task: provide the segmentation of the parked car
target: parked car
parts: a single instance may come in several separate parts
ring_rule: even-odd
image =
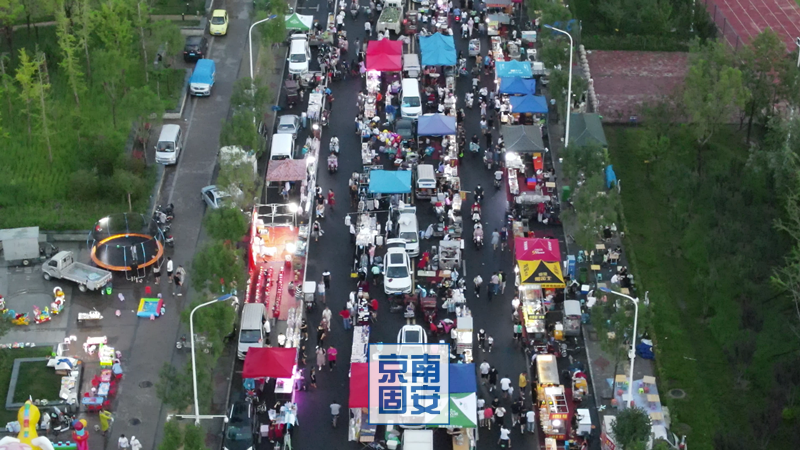
[[[258,422],[254,413],[252,403],[244,401],[238,401],[233,403],[227,417],[226,429],[224,435],[223,450],[253,450],[256,446],[255,437],[256,435]]]
[[[185,62],[190,63],[206,57],[208,50],[208,40],[203,36],[187,36],[183,53]]]
[[[217,209],[227,206],[227,201],[231,196],[227,193],[221,190],[215,185],[211,185],[205,187],[201,189],[201,195],[203,200],[210,208]]]
[[[413,140],[413,132],[414,120],[406,118],[401,118],[396,121],[395,128],[395,132],[405,141]]]
[[[387,252],[385,256],[384,290],[387,295],[412,293],[412,277],[410,257],[406,251],[405,239],[396,238],[387,240]]]
[[[416,215],[416,207],[405,206],[399,209],[398,228],[398,238],[405,240],[405,247],[406,251],[410,257],[417,257],[420,251],[418,221]]]
[[[301,124],[299,116],[289,114],[287,115],[280,116],[277,127],[277,133],[282,134],[291,134],[296,139]]]
[[[398,333],[397,340],[398,344],[427,344],[427,335],[425,329],[419,325],[404,325]]]
[[[226,10],[222,9],[217,9],[212,12],[212,16],[209,25],[209,34],[214,35],[222,36],[227,34],[229,22],[228,14]]]

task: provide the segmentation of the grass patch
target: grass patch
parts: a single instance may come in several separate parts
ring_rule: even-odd
[[[46,357],[51,355],[52,349],[44,347],[34,347],[32,348],[8,349],[0,349],[0,398],[4,405],[8,392],[13,366],[14,360],[20,358]],[[23,400],[28,398],[22,393],[30,389],[40,389],[31,385],[39,384],[37,379],[24,379],[21,371],[15,395],[15,400],[22,394]],[[10,421],[16,420],[17,411],[8,411],[4,408],[0,408],[0,423],[4,424]],[[57,398],[60,385],[60,377],[57,377],[56,384],[53,388],[55,391],[55,398]],[[55,376],[54,369],[46,368],[52,376]],[[51,378],[41,378],[38,380],[48,380]],[[33,391],[29,392],[37,398]],[[41,386],[43,390],[47,386]],[[26,384],[23,380],[27,380]]]
[[[650,291],[653,333],[656,341],[656,359],[661,393],[677,387],[689,394],[682,400],[661,399],[671,408],[674,424],[685,423],[691,427],[689,442],[692,448],[712,448],[714,434],[735,430],[749,440],[759,435],[759,427],[752,418],[764,405],[774,386],[773,368],[778,361],[774,356],[791,352],[797,347],[793,339],[786,339],[785,305],[776,300],[765,302],[775,293],[768,281],[772,268],[781,263],[783,252],[790,247],[771,227],[779,213],[781,196],[770,189],[769,175],[746,167],[748,152],[740,133],[730,129],[718,134],[705,152],[702,176],[697,176],[695,146],[685,127],[676,131],[666,155],[647,169],[639,152],[642,129],[612,127],[606,129],[612,161],[622,186],[626,250],[643,292]],[[741,361],[732,346],[748,337],[756,349],[749,360]],[[776,434],[786,433],[792,424],[781,423]],[[782,439],[774,438],[769,448],[781,448]]]
[[[59,395],[60,385],[62,376],[56,374],[52,368],[46,366],[46,362],[42,361],[36,362],[29,362],[20,364],[18,382],[15,389],[13,401],[23,403],[30,398],[36,399],[57,400]]]

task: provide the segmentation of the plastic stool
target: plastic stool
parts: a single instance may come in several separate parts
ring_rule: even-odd
[[[396,440],[390,440],[386,441],[387,450],[396,450],[398,446],[398,441]]]

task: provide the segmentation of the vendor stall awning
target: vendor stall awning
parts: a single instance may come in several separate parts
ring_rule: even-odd
[[[546,289],[565,288],[560,262],[530,261],[517,261],[520,272],[520,284],[537,284]]]
[[[521,77],[507,77],[501,79],[499,91],[501,94],[516,95],[520,95],[535,94],[536,84],[536,80],[532,79],[525,79]]]
[[[349,408],[367,408],[369,405],[368,378],[368,363],[352,363],[350,367],[349,403]]]
[[[449,391],[451,394],[456,393],[476,393],[477,388],[475,364],[449,364]]]
[[[519,153],[542,152],[545,150],[540,129],[534,126],[514,125],[506,125],[501,127],[501,132],[506,150]]]
[[[399,41],[394,41],[387,39],[383,39],[378,41],[369,41],[366,54],[366,66],[367,70],[373,70],[383,72],[398,72],[402,70],[403,43]]]
[[[544,96],[536,96],[528,94],[530,95],[518,96],[514,96],[510,98],[511,110],[512,113],[536,113],[543,114],[548,112],[548,107],[547,102]]]
[[[477,427],[477,397],[476,393],[451,393],[449,401],[449,426],[459,428],[473,428]],[[451,374],[452,377],[452,369]]]
[[[285,21],[285,25],[287,30],[295,30],[306,31],[310,30],[313,25],[313,15],[300,15],[295,13],[290,16],[286,17]]]
[[[571,125],[569,135],[569,144],[574,146],[583,147],[591,145],[598,145],[606,148],[608,145],[604,132],[601,120],[599,115],[595,113],[572,113],[570,117]]]
[[[439,114],[423,114],[418,120],[417,132],[418,136],[437,136],[456,135],[456,117]]]
[[[242,378],[251,378],[255,379],[264,378],[290,378],[293,374],[293,370],[297,356],[297,348],[265,347],[261,348],[257,347],[252,347],[248,349],[243,368]]]
[[[269,163],[266,178],[268,182],[301,181],[306,179],[306,160],[304,159],[297,160],[293,159],[286,159],[284,160],[271,160]]]
[[[558,240],[554,239],[524,238],[515,238],[514,242],[515,258],[519,261],[539,261],[556,262],[561,261],[561,257],[560,248]]]
[[[422,66],[453,66],[457,64],[457,55],[453,36],[446,36],[438,33],[428,36],[421,36],[419,39],[419,44],[422,57]]]
[[[411,192],[411,171],[405,170],[390,171],[382,170],[372,170],[369,174],[369,193],[376,194],[402,194]]]
[[[519,61],[513,60],[511,61],[497,61],[495,69],[496,76],[500,78],[514,77],[529,78],[533,78],[531,63],[526,61]]]

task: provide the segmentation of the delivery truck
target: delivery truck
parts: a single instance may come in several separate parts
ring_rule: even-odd
[[[388,30],[394,31],[396,35],[400,35],[403,16],[403,3],[399,0],[386,0],[385,5],[378,20],[376,28],[376,32],[385,32]]]
[[[88,290],[97,290],[102,288],[110,282],[112,278],[111,272],[75,261],[73,253],[69,251],[61,251],[50,259],[46,261],[42,267],[44,280],[59,279],[64,279],[77,283],[80,291],[84,292]]]

